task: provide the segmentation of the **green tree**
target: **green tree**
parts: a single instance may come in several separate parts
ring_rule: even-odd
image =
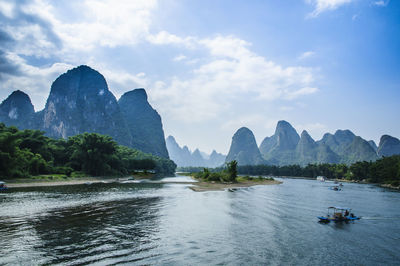
[[[227,163],[227,167],[228,179],[230,182],[235,182],[237,177],[237,161],[235,160],[232,161]]]
[[[115,141],[113,141],[111,137],[102,135],[95,133],[86,133],[71,137],[70,137],[68,141],[73,150],[70,159],[75,167],[79,167],[86,173],[97,176],[112,174],[114,174],[117,169],[113,169],[112,166],[118,160],[117,155],[117,145]]]

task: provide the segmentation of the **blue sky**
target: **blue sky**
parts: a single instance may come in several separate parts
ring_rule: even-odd
[[[300,133],[305,128],[316,141],[326,132],[333,132],[337,129],[351,129],[355,134],[377,142],[384,133],[400,138],[399,107],[400,89],[400,1],[366,0],[211,1],[177,0],[97,1],[93,0],[75,1],[0,1],[0,99],[5,99],[13,90],[20,89],[29,94],[37,111],[43,108],[53,80],[67,70],[81,64],[87,64],[104,75],[112,92],[118,99],[124,92],[141,86],[147,90],[150,103],[161,114],[166,136],[173,135],[179,143],[208,152],[213,149],[227,154],[233,133],[243,125],[253,130],[259,145],[264,137],[272,135],[278,120],[288,120]]]

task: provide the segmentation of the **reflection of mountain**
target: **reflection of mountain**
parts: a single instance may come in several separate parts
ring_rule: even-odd
[[[192,153],[187,146],[180,147],[173,136],[169,136],[166,140],[166,144],[170,158],[180,167],[186,167],[190,166],[197,167],[218,167],[223,165],[225,161],[225,156],[221,154],[216,152],[215,150],[209,155],[204,156],[205,153],[197,149]]]

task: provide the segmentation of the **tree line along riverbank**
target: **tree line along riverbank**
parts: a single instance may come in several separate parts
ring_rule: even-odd
[[[246,175],[283,176],[303,177],[310,178],[315,178],[318,176],[324,176],[330,179],[339,179],[353,181],[362,181],[372,183],[376,183],[389,185],[393,187],[399,187],[400,183],[400,154],[388,157],[384,157],[373,162],[361,161],[363,162],[357,162],[350,165],[342,164],[310,164],[304,167],[297,165],[278,166],[270,165],[247,165],[237,166],[237,173],[240,175]],[[204,172],[204,168],[200,167],[179,167],[177,171],[196,173],[199,172]],[[207,169],[211,173],[221,172],[225,167]]]
[[[4,179],[25,178],[29,178],[40,175],[46,175],[51,174],[55,179],[66,177],[99,176],[122,176],[130,174],[138,170],[155,172],[154,173],[159,176],[171,175],[175,173],[176,165],[172,160],[151,155],[125,146],[119,145],[109,136],[93,133],[85,133],[74,136],[67,139],[55,139],[44,136],[44,132],[37,130],[19,130],[15,127],[8,127],[4,124],[0,122],[0,178]]]

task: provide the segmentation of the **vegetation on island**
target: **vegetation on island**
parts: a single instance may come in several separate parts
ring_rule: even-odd
[[[234,160],[226,164],[226,168],[223,169],[217,172],[211,172],[208,168],[204,168],[202,169],[204,170],[193,173],[193,177],[199,180],[207,182],[237,182],[237,161]]]
[[[389,184],[396,187],[400,185],[400,155],[395,155],[388,157],[384,157],[374,162],[366,162],[368,161],[357,162],[350,165],[342,164],[309,164],[304,167],[297,165],[278,166],[272,165],[250,165],[238,166],[237,169],[238,174],[243,175],[255,175],[278,176],[287,176],[313,178],[321,175],[331,179],[340,179],[354,181],[364,181],[372,183]],[[199,172],[204,172],[202,168],[196,167],[182,167],[177,169],[179,171],[196,173]],[[207,170],[209,172],[208,176],[215,176],[212,174],[221,172],[224,168],[221,167]]]
[[[238,164],[236,160],[226,163],[224,167],[217,171],[214,169],[203,168],[195,173],[187,173],[199,181],[199,182],[194,183],[194,186],[190,187],[193,191],[203,192],[201,191],[219,191],[227,189],[231,191],[241,187],[248,187],[256,185],[265,185],[280,184],[281,182],[277,181],[270,177],[268,178],[260,176],[259,177],[241,176],[238,175]]]
[[[251,177],[247,175],[245,176],[238,176],[238,169],[237,160],[232,161],[227,163],[225,167],[218,171],[214,169],[203,168],[201,171],[195,171],[189,175],[193,176],[196,179],[205,182],[225,182],[232,183],[252,181],[260,181],[268,180],[270,181],[275,179],[271,178],[266,178],[261,176],[255,177]]]
[[[148,171],[152,170],[158,175],[169,175],[174,174],[177,165],[171,160],[155,156],[124,146],[118,145],[111,137],[95,133],[85,133],[74,136],[67,139],[55,139],[44,136],[44,132],[37,130],[19,130],[15,127],[8,127],[0,122],[0,177],[8,179],[13,178],[24,178],[38,175],[53,174],[60,174],[67,177],[80,175],[103,176],[119,176],[126,175],[138,170]]]

